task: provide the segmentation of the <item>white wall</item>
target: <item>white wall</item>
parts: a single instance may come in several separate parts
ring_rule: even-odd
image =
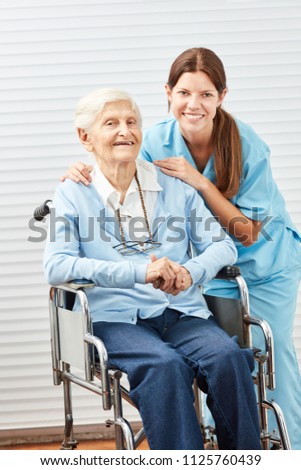
[[[204,46],[214,49],[224,62],[228,75],[229,94],[224,106],[238,117],[250,123],[271,147],[273,171],[294,221],[301,229],[300,192],[301,171],[300,154],[301,94],[301,2],[288,0],[254,1],[194,1],[90,0],[86,2],[79,0],[0,0],[0,147],[0,209],[1,213],[0,274],[1,303],[0,312],[0,429],[4,430],[62,425],[62,410],[61,389],[53,388],[51,375],[47,295],[48,289],[43,276],[41,260],[44,244],[27,242],[28,236],[38,236],[27,228],[35,206],[52,195],[59,178],[70,164],[78,159],[85,161],[87,157],[77,140],[72,124],[73,109],[78,99],[87,92],[101,86],[118,86],[134,94],[143,114],[145,128],[166,115],[165,82],[171,62],[184,49],[194,46]],[[74,397],[76,424],[97,423],[102,421],[95,411],[99,405],[99,399],[81,390]],[[296,320],[295,334],[299,360],[301,356],[301,304],[299,299]]]

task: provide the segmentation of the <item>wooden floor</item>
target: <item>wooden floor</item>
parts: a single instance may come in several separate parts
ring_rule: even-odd
[[[112,440],[86,440],[79,442],[77,450],[115,450],[115,442]],[[26,444],[2,447],[3,450],[59,450],[60,448],[61,442],[57,442],[53,443],[48,443]],[[149,448],[146,441],[143,441],[138,448],[140,450],[148,450]]]

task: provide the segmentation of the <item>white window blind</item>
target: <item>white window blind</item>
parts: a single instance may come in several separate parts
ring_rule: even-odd
[[[0,147],[0,209],[1,213],[0,250],[0,430],[28,429],[62,425],[63,413],[62,389],[52,386],[48,315],[48,288],[42,272],[42,256],[44,244],[29,242],[28,236],[39,238],[39,233],[30,231],[28,224],[34,208],[46,199],[51,198],[60,177],[71,163],[77,160],[87,161],[87,156],[77,139],[72,124],[74,106],[80,97],[97,87],[114,86],[126,89],[135,96],[141,108],[146,128],[166,115],[167,105],[164,88],[170,65],[177,55],[188,47],[201,46],[212,48],[222,59],[227,70],[229,91],[224,107],[254,127],[271,148],[273,173],[286,200],[288,209],[295,223],[301,228],[300,192],[301,170],[300,156],[301,100],[301,6],[300,1],[172,1],[36,0],[0,1]],[[78,388],[74,393],[75,420],[78,425],[103,422],[104,413],[98,415],[100,399]],[[298,356],[301,363],[301,300],[299,296],[294,334],[296,341]]]

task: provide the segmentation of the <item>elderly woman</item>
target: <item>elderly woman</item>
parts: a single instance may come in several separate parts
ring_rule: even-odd
[[[259,429],[255,394],[251,372],[253,368],[253,353],[249,350],[241,350],[235,341],[219,328],[208,308],[199,287],[213,278],[223,266],[235,262],[237,255],[234,244],[207,209],[202,199],[194,189],[180,180],[165,175],[148,162],[137,159],[142,139],[141,119],[138,107],[128,94],[115,89],[100,89],[81,99],[76,110],[75,124],[81,143],[96,159],[92,184],[87,186],[67,180],[59,185],[55,195],[56,220],[54,241],[49,240],[45,249],[44,266],[48,282],[53,285],[79,278],[91,279],[97,286],[88,294],[93,323],[94,334],[103,340],[108,352],[109,364],[127,373],[132,398],[140,412],[150,449],[203,449],[202,437],[193,401],[192,382],[196,378],[201,390],[207,393],[207,402],[215,421],[219,449],[260,449]],[[193,244],[195,256],[190,255]]]

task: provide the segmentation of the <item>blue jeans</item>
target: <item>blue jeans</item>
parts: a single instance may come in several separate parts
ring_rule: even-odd
[[[251,375],[254,365],[253,352],[247,349],[241,350],[235,340],[231,338],[218,326],[212,317],[206,320],[196,317],[184,316],[179,312],[167,308],[159,317],[143,320],[139,319],[137,324],[100,322],[93,323],[94,334],[103,340],[107,348],[110,365],[126,372],[130,386],[130,394],[140,413],[150,448],[156,450],[195,450],[204,448],[202,436],[194,405],[193,382],[196,377],[200,389],[207,394],[207,403],[215,422],[219,449],[261,449],[260,444],[258,414],[253,382]]]

